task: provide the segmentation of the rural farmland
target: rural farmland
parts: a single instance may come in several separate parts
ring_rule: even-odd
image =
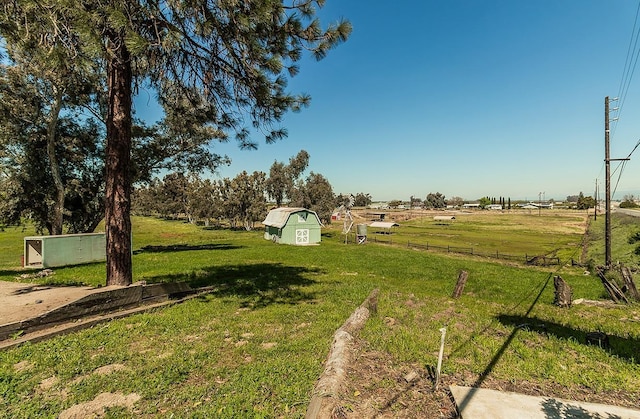
[[[640,171],[637,165],[640,101],[633,77],[640,54],[640,1],[416,1],[405,3],[309,0],[65,1],[11,0],[0,6],[0,418],[282,418],[329,419],[392,418],[502,419],[486,405],[473,414],[475,402],[490,393],[491,407],[506,407],[501,398],[509,394],[519,401],[507,419],[536,411],[535,419],[583,416],[640,419],[640,295],[635,279],[640,271]],[[520,403],[528,395],[534,409]]]
[[[375,243],[345,245],[338,222],[324,230],[321,245],[300,247],[275,244],[263,238],[263,231],[208,229],[183,222],[134,217],[134,280],[148,283],[185,281],[194,287],[212,287],[208,293],[178,305],[100,324],[89,329],[0,352],[1,417],[56,416],[65,410],[95,400],[101,394],[129,396],[132,404],[105,407],[112,417],[198,416],[205,417],[303,417],[331,345],[333,333],[374,289],[380,289],[377,313],[371,317],[354,343],[354,356],[341,404],[347,417],[365,417],[373,411],[392,417],[411,417],[418,412],[440,412],[432,417],[454,417],[455,410],[447,393],[448,384],[469,385],[635,407],[640,393],[639,310],[637,305],[579,304],[566,309],[554,306],[553,276],[559,275],[572,286],[574,299],[603,301],[606,297],[598,278],[570,265],[540,267],[467,255],[417,250],[403,245]],[[465,222],[471,232],[462,239],[483,245],[503,236],[499,243],[509,248],[509,236],[514,224],[522,225],[533,243],[544,243],[537,236],[556,236],[553,248],[564,259],[582,254],[581,231],[586,225],[587,216],[573,213],[540,217],[517,218],[511,223],[502,216],[462,220],[454,228],[462,230]],[[51,277],[30,280],[49,285],[78,284],[102,285],[104,281],[104,263],[57,268]],[[14,281],[24,271],[16,266],[21,252],[20,238],[31,233],[28,228],[10,227],[0,234],[3,280]],[[396,234],[437,234],[425,217],[401,221]],[[448,328],[441,387],[433,392],[433,377],[442,326]],[[584,335],[595,330],[608,334],[610,347],[604,348],[585,344]],[[470,275],[460,299],[450,298],[460,270]],[[410,386],[402,379],[410,373],[417,377]],[[537,252],[547,252],[549,248],[541,244]],[[542,222],[545,231],[535,233]]]

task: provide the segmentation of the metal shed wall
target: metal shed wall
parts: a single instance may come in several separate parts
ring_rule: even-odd
[[[75,234],[51,236],[33,236],[24,238],[24,267],[39,268],[44,268],[79,264],[106,260],[106,242],[105,233],[91,233],[87,234]]]

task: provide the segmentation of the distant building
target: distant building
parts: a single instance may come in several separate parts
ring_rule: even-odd
[[[373,203],[369,205],[368,206],[369,209],[389,209],[389,207],[388,203],[384,202],[376,202],[378,203]]]
[[[364,214],[368,217],[371,217],[371,220],[374,221],[384,221],[386,214],[387,213],[381,212],[370,212],[372,213],[368,213]]]
[[[553,209],[554,207],[554,202],[539,202],[537,203],[533,202],[529,202],[525,204],[517,204],[516,206],[520,208],[527,209]]]
[[[503,210],[503,206],[500,204],[491,204],[486,206],[486,209],[491,210]]]
[[[376,229],[377,229],[376,233],[392,234],[391,233],[391,231],[393,227],[399,227],[399,224],[392,222],[375,221],[371,223],[370,222],[369,227]]]

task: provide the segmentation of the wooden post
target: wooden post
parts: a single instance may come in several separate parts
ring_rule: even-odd
[[[464,289],[468,276],[468,272],[463,270],[459,272],[459,274],[455,289],[453,293],[452,298],[459,298],[462,293]]]
[[[628,267],[624,266],[620,269],[627,289],[626,291],[630,296],[633,300],[640,302],[640,294],[636,286],[632,276],[631,272]]]
[[[446,331],[446,327],[444,327],[438,330],[441,332],[441,343],[438,360],[437,364],[436,377],[435,381],[434,390],[437,390],[440,378],[442,362],[444,352],[444,348]]]
[[[570,286],[559,276],[554,276],[555,295],[554,304],[560,307],[570,307],[572,302],[572,294]]]

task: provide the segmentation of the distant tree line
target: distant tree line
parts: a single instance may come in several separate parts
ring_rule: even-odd
[[[573,195],[567,196],[566,202],[574,204],[576,209],[587,209],[596,207],[596,202],[594,198],[590,196],[585,196],[582,191],[577,195]]]
[[[429,193],[424,200],[413,196],[410,197],[408,203],[410,208],[439,209],[444,209],[448,207],[461,207],[466,201],[457,195],[448,199],[444,195],[439,192],[434,193]],[[491,204],[500,204],[504,208],[511,209],[511,198],[507,198],[501,197],[497,198],[481,197],[477,201],[480,207],[484,209]],[[389,201],[388,205],[392,208],[397,208],[406,204],[401,200],[396,200],[398,199]]]
[[[170,173],[161,180],[156,178],[148,184],[135,188],[132,199],[133,211],[138,214],[159,216],[166,218],[185,217],[191,223],[201,222],[208,226],[212,223],[216,226],[227,225],[233,228],[253,229],[256,223],[264,220],[270,207],[269,198],[275,206],[305,207],[316,212],[323,223],[330,224],[333,211],[339,205],[367,205],[372,201],[369,194],[359,193],[355,195],[335,195],[329,181],[320,174],[312,172],[305,178],[301,177],[309,162],[309,154],[304,149],[286,163],[276,161],[272,164],[268,177],[265,172],[255,171],[250,174],[244,171],[232,179],[203,179],[197,174]]]

